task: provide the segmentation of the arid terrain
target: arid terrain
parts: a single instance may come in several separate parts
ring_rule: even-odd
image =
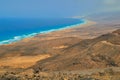
[[[96,20],[96,16],[91,15],[85,18],[88,20],[87,23],[73,28],[58,31],[50,32],[52,33],[42,34],[36,35],[35,37],[23,39],[23,40],[11,44],[3,45],[0,46],[0,80],[120,80],[120,22],[119,15],[116,15],[115,12],[112,16],[111,18],[111,15],[102,16],[101,14]]]

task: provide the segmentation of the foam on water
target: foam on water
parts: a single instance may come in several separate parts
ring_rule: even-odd
[[[0,45],[8,44],[12,44],[11,43],[19,41],[25,38],[29,38],[33,37],[38,34],[45,34],[51,32],[65,29],[70,28],[84,24],[88,23],[85,21],[87,20],[83,20],[83,22],[78,24],[67,26],[62,27],[64,28],[52,29],[46,31],[42,31],[35,33],[28,34],[19,36],[16,36],[11,39],[0,41]]]

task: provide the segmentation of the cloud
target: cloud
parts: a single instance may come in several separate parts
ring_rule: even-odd
[[[117,4],[118,0],[104,0],[104,3],[107,5],[113,5]]]
[[[104,9],[107,10],[120,10],[120,0],[102,0],[104,5]]]
[[[103,0],[104,4],[107,6],[120,6],[120,0]]]

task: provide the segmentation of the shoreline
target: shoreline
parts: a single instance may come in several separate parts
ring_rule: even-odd
[[[32,38],[37,35],[42,34],[48,34],[52,32],[61,31],[68,29],[76,28],[81,26],[82,27],[85,25],[89,25],[89,23],[90,21],[85,19],[81,19],[84,21],[82,23],[74,24],[75,25],[66,26],[62,28],[57,29],[53,29],[45,31],[42,31],[37,33],[33,33],[25,35],[19,36],[15,36],[14,38],[6,40],[0,41],[0,45],[8,45],[19,41],[23,40],[27,38]]]

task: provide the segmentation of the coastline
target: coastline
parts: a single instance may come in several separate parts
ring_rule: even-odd
[[[48,34],[52,32],[61,31],[74,28],[81,27],[85,27],[85,25],[89,25],[90,21],[85,19],[81,19],[84,21],[82,23],[74,24],[75,25],[66,26],[62,28],[57,29],[53,29],[45,31],[40,31],[42,32],[28,34],[26,35],[27,34],[20,36],[15,36],[14,38],[6,40],[0,41],[0,45],[6,45],[10,44],[23,40],[27,38],[32,38],[37,35],[42,34]]]

